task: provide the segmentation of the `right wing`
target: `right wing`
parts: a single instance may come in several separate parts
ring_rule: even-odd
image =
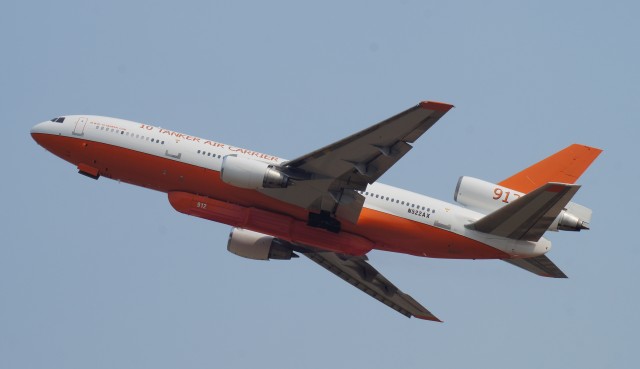
[[[549,258],[544,255],[541,255],[536,257],[519,259],[503,259],[504,261],[538,275],[546,277],[557,278],[568,278]]]
[[[310,259],[349,283],[393,309],[408,317],[415,317],[420,319],[436,321],[440,322],[440,320],[410,296],[404,293],[389,281],[367,262],[366,256],[362,257],[357,257],[339,254],[331,252],[318,252],[307,250],[303,251],[297,250]]]
[[[364,202],[364,197],[357,192],[365,190],[367,185],[373,183],[407,153],[412,148],[412,144],[440,119],[453,106],[443,103],[424,101],[409,109],[370,127],[322,148],[282,164],[280,169],[294,179],[294,184],[285,188],[270,188],[260,189],[262,193],[288,203],[302,207],[312,212],[326,211],[349,222],[356,223]]]

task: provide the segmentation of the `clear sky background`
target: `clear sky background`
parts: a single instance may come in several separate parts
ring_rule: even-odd
[[[640,7],[636,1],[274,1],[264,2],[224,1],[59,1],[4,1],[0,13],[0,109],[3,123],[0,225],[0,369],[47,368],[636,368],[640,323],[638,216],[638,102],[640,98]],[[572,143],[584,143],[606,150],[578,182],[584,185],[574,200],[595,210],[591,231],[548,235],[555,245],[548,256],[571,277],[567,280],[544,279],[499,261],[460,261],[429,259],[373,251],[369,259],[385,276],[444,320],[443,324],[404,318],[306,259],[263,262],[242,259],[225,251],[229,227],[174,212],[164,194],[104,179],[94,181],[77,174],[74,167],[41,149],[28,134],[32,125],[62,114],[91,114],[113,116],[151,124],[287,158],[307,153],[428,99],[456,105],[381,181],[450,201],[460,174],[496,182]]]

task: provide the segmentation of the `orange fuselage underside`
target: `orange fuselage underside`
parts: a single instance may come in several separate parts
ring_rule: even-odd
[[[33,134],[34,139],[42,146],[59,157],[76,165],[86,165],[97,169],[102,176],[167,193],[185,193],[197,195],[214,200],[213,204],[226,203],[246,209],[254,209],[266,214],[271,213],[275,217],[288,217],[293,222],[305,222],[308,215],[306,210],[271,198],[256,191],[237,188],[222,182],[218,171],[200,167],[178,161],[156,156],[117,146],[75,138],[45,134]],[[357,224],[343,222],[342,232],[368,240],[375,249],[436,258],[469,259],[500,259],[510,257],[505,253],[485,244],[446,230],[364,207]],[[328,250],[337,251],[330,241],[335,234],[326,231],[304,226],[311,232],[319,243],[323,243],[323,237],[317,237],[318,232],[327,236],[324,247]],[[223,222],[233,226],[242,226],[240,224],[178,208],[172,200],[172,205],[184,213]]]

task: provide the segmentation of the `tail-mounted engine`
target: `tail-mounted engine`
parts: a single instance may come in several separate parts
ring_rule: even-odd
[[[271,164],[251,159],[240,157],[234,155],[230,155],[223,158],[221,170],[221,180],[226,183],[238,187],[248,189],[277,188],[284,188],[288,186],[290,181],[288,176],[283,173],[275,166]]]
[[[459,178],[454,196],[454,200],[463,206],[482,213],[488,214],[527,194],[495,184],[474,178],[464,176]],[[584,206],[571,202],[569,202],[566,207],[558,216],[549,228],[552,231],[579,231],[583,229],[589,229],[588,224],[590,222],[592,211]]]
[[[239,228],[233,228],[229,236],[227,250],[232,253],[242,257],[257,260],[267,260],[271,259],[284,260],[289,260],[298,257],[288,245],[289,243],[268,235]]]

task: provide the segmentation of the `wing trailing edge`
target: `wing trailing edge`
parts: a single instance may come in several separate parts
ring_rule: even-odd
[[[544,255],[539,256],[530,258],[514,259],[503,259],[504,261],[528,271],[537,275],[546,277],[555,278],[568,278],[549,258]]]

